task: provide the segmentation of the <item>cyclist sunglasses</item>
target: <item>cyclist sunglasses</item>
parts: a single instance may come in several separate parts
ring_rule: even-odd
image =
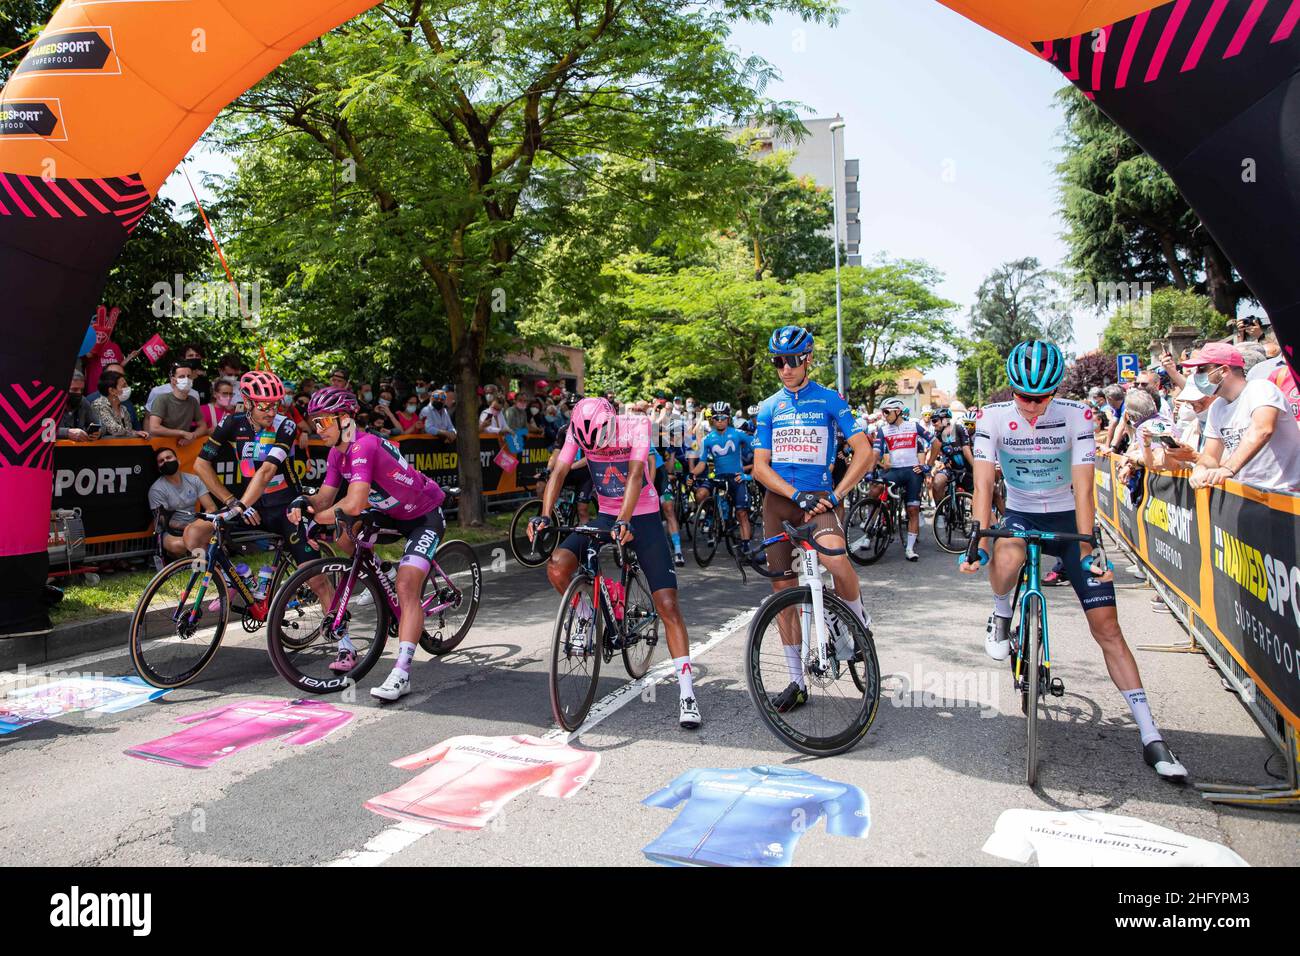
[[[251,402],[250,407],[254,410],[265,412],[275,411],[280,404],[277,402]]]
[[[804,353],[804,354],[792,356],[786,356],[776,355],[771,357],[772,364],[778,370],[785,367],[794,368],[800,367],[808,361],[811,353]]]
[[[710,416],[712,421],[723,421],[728,420],[730,416],[725,414],[715,415]]]
[[[1044,403],[1051,400],[1054,396],[1055,392],[1050,393],[1043,395],[1028,395],[1017,392],[1012,392],[1015,398],[1025,404],[1034,405]]]
[[[312,419],[312,426],[318,432],[335,426],[339,421],[339,415],[324,415]]]

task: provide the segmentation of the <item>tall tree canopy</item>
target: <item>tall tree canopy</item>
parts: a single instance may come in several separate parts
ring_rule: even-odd
[[[1091,284],[1145,282],[1208,294],[1219,312],[1235,317],[1238,302],[1252,294],[1165,171],[1073,85],[1058,93],[1065,115],[1061,162],[1057,165],[1069,253],[1066,263],[1078,279]]]
[[[239,234],[250,236],[247,252],[289,290],[293,320],[301,322],[306,290],[321,291],[334,313],[319,318],[390,338],[409,324],[445,339],[452,377],[462,395],[474,395],[493,336],[512,331],[542,278],[534,264],[546,241],[584,228],[583,198],[595,183],[609,196],[671,216],[674,209],[709,204],[718,168],[735,159],[735,146],[714,127],[766,114],[777,123],[790,123],[793,111],[767,103],[759,93],[771,70],[763,60],[736,55],[725,45],[729,24],[741,18],[767,21],[779,11],[828,22],[836,13],[828,0],[719,0],[686,6],[671,0],[536,0],[528,3],[406,0],[379,7],[304,48],[232,107],[220,132],[227,145],[241,147],[240,174],[225,198],[241,218]],[[463,522],[482,518],[474,402],[457,403]],[[564,280],[575,285],[589,278],[573,270]]]
[[[1072,338],[1072,323],[1059,287],[1059,276],[1043,267],[1036,257],[1028,257],[1002,264],[992,271],[982,282],[970,314],[971,329],[975,337],[990,342],[1004,358],[1016,344],[1027,339],[1046,339],[1064,347]]]

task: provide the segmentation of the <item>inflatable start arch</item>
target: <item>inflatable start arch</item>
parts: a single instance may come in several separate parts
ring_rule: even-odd
[[[163,182],[222,109],[301,46],[375,4],[363,0],[66,0],[0,94],[0,283],[4,344],[0,351],[0,634],[38,633],[49,628],[42,604],[52,453],[46,422],[61,417],[71,366],[112,264]],[[1300,56],[1300,0],[1177,0],[1152,7],[1148,0],[941,0],[954,10],[1054,64],[1138,140],[1170,173],[1270,313],[1289,354],[1300,299],[1300,107],[1295,76]],[[1242,175],[1246,162],[1256,170],[1252,181]]]

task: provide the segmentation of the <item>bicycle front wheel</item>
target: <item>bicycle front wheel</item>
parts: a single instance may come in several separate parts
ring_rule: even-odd
[[[350,670],[335,670],[341,637],[333,631],[334,607],[352,564],[351,556],[317,558],[300,565],[275,595],[268,612],[267,649],[276,671],[297,690],[315,694],[334,693],[361,680],[381,657],[387,638],[389,612],[387,598],[376,581],[366,572],[359,573],[344,612],[344,630],[355,651],[356,661]],[[325,592],[327,604],[322,605],[320,592]]]
[[[594,580],[585,573],[577,573],[563,594],[554,624],[549,677],[549,690],[553,716],[560,727],[569,732],[577,730],[585,719],[594,700],[602,657],[595,605]]]
[[[482,587],[482,572],[473,548],[463,540],[444,541],[435,553],[435,566],[424,581],[423,602],[425,606],[442,609],[426,615],[425,628],[419,640],[420,647],[437,657],[448,653],[461,643],[473,624],[480,603]]]
[[[1021,622],[1021,634],[1022,646],[1027,652],[1024,658],[1025,669],[1022,673],[1022,680],[1026,682],[1025,693],[1025,709],[1027,738],[1026,759],[1026,782],[1031,787],[1035,786],[1038,778],[1038,715],[1041,687],[1040,673],[1042,650],[1042,601],[1032,594],[1026,602]]]
[[[625,629],[622,653],[625,668],[630,677],[637,679],[643,676],[648,670],[659,641],[659,619],[644,571],[637,567],[634,575],[630,576],[626,584],[623,625]]]
[[[512,555],[520,565],[530,568],[540,567],[546,563],[558,543],[558,534],[553,530],[544,531],[536,535],[535,539],[530,541],[527,534],[527,528],[531,519],[541,515],[542,502],[537,499],[531,499],[521,505],[515,512],[511,522],[509,539]]]
[[[960,491],[954,496],[945,498],[936,510],[932,523],[935,539],[941,549],[951,554],[961,553],[967,546],[971,529],[972,497],[968,492]]]
[[[711,497],[696,509],[693,533],[693,550],[698,565],[702,568],[707,567],[716,553],[719,538],[722,533],[721,518],[715,498]]]
[[[846,519],[846,546],[853,561],[864,566],[873,564],[881,558],[888,548],[892,539],[892,530],[889,525],[887,507],[876,500],[868,498],[860,500],[853,508]]]
[[[159,688],[177,688],[192,682],[212,660],[221,644],[229,616],[230,605],[227,584],[219,571],[213,571],[209,578],[201,563],[190,557],[184,557],[163,568],[147,585],[132,616],[129,635],[129,649],[136,671],[147,683]]]
[[[811,588],[802,586],[782,590],[767,599],[750,625],[746,655],[746,677],[750,696],[764,724],[787,747],[810,756],[829,756],[847,752],[867,734],[875,718],[880,698],[880,675],[873,639],[855,612],[829,590],[822,595],[829,645],[826,661],[818,651]],[[805,702],[781,711],[777,700],[794,682],[804,688]],[[851,642],[856,652],[849,661],[836,660],[837,636]],[[799,664],[795,664],[787,648],[799,648]]]

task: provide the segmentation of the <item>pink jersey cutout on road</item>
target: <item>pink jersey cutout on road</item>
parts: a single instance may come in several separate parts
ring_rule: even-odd
[[[660,510],[659,498],[649,475],[650,419],[644,416],[619,415],[617,419],[616,437],[608,448],[588,453],[584,451],[599,504],[599,511],[604,514],[616,515],[620,512],[628,480],[630,462],[639,461],[643,466],[643,482],[633,515],[654,514]],[[582,450],[573,437],[573,430],[568,428],[559,460],[571,466],[578,453]]]
[[[277,699],[234,703],[182,718],[177,722],[197,725],[163,738],[150,741],[124,751],[129,756],[175,766],[203,769],[232,754],[267,740],[282,737],[289,744],[304,745],[321,739],[352,720],[353,714],[319,701]]]
[[[500,737],[465,735],[452,738],[429,749],[394,761],[391,765],[404,769],[416,769],[431,764],[435,765],[399,788],[366,801],[364,806],[375,813],[395,819],[429,823],[442,828],[476,830],[485,827],[510,800],[544,780],[540,795],[563,799],[576,793],[592,776],[600,763],[599,753],[578,750],[563,744],[527,735]]]

